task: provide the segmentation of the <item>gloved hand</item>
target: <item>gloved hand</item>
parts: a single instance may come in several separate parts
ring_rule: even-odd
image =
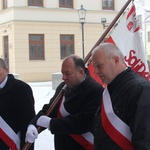
[[[49,128],[49,126],[51,118],[43,115],[42,117],[41,115],[37,121],[36,125],[39,126],[46,128]]]
[[[26,135],[25,142],[33,143],[36,141],[34,140],[38,138],[38,132],[35,126],[31,124],[30,124],[27,129]]]

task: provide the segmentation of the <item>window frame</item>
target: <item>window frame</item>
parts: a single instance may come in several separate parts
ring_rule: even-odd
[[[38,5],[37,0],[32,0],[34,1],[33,4],[29,4],[29,1],[31,0],[28,0],[28,6],[39,6],[43,7],[43,0],[41,0],[41,4],[39,4]]]
[[[114,10],[115,6],[114,8],[115,3],[114,0],[112,0],[112,3],[110,8],[109,5],[109,0],[102,0],[102,10]],[[106,1],[106,6],[104,6],[104,4]]]
[[[60,34],[60,59],[63,59],[69,55],[70,55],[69,52],[69,50],[68,49],[65,49],[65,56],[62,56],[62,51],[61,47],[62,45],[66,45],[71,44],[73,49],[72,48],[72,53],[70,54],[74,54],[75,53],[75,49],[74,46],[75,48],[74,42],[75,44],[74,39],[74,34]],[[61,36],[62,37],[63,36],[71,36],[72,40],[62,40]],[[67,46],[65,47],[67,48]]]
[[[29,60],[45,60],[45,51],[44,40],[45,42],[44,38],[44,34],[29,34]],[[35,57],[32,57],[31,54],[31,49],[30,48],[31,44],[35,44]],[[30,36],[42,36],[42,40],[38,40],[40,41],[36,40],[30,40]],[[42,45],[42,57],[39,57],[38,54],[39,54],[38,51],[37,47],[38,49],[37,45]]]
[[[67,4],[67,2],[68,0],[64,0],[64,4],[62,4],[61,0],[59,0],[59,7],[66,8],[73,8],[73,0],[69,0],[70,1],[70,5]]]

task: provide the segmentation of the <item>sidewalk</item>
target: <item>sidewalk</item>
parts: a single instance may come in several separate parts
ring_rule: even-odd
[[[38,111],[42,109],[43,105],[49,102],[50,98],[54,95],[55,91],[56,90],[52,90],[52,82],[29,82],[28,84],[30,85],[33,91],[33,93],[35,101],[35,110],[37,114],[38,112]],[[53,136],[49,130],[44,130],[43,132],[38,135],[38,139],[36,139],[35,146],[35,150],[54,150],[54,145]]]

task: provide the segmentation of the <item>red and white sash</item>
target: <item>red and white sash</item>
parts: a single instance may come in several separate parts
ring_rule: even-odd
[[[88,132],[80,135],[70,134],[71,137],[83,147],[87,150],[93,150],[94,148],[93,142],[94,140],[93,134],[90,132]],[[64,107],[64,103],[65,97],[63,96],[62,100],[58,113],[58,117],[64,117],[69,115],[69,114]]]
[[[19,150],[20,148],[20,140],[19,135],[15,133],[9,125],[5,122],[1,116],[0,117],[0,139],[2,139],[6,145],[11,149],[9,150]]]
[[[123,122],[114,112],[112,106],[110,95],[106,87],[103,93],[103,101],[101,113],[102,120],[102,124],[106,132],[114,142],[115,142],[124,150],[134,150],[134,147],[132,142],[131,139],[132,134],[128,125]]]

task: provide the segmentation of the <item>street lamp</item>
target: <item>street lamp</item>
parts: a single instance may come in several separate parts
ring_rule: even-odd
[[[78,12],[79,18],[82,28],[82,46],[83,60],[84,58],[84,27],[86,12],[87,10],[83,8],[83,6],[82,4],[80,9],[78,9]]]

